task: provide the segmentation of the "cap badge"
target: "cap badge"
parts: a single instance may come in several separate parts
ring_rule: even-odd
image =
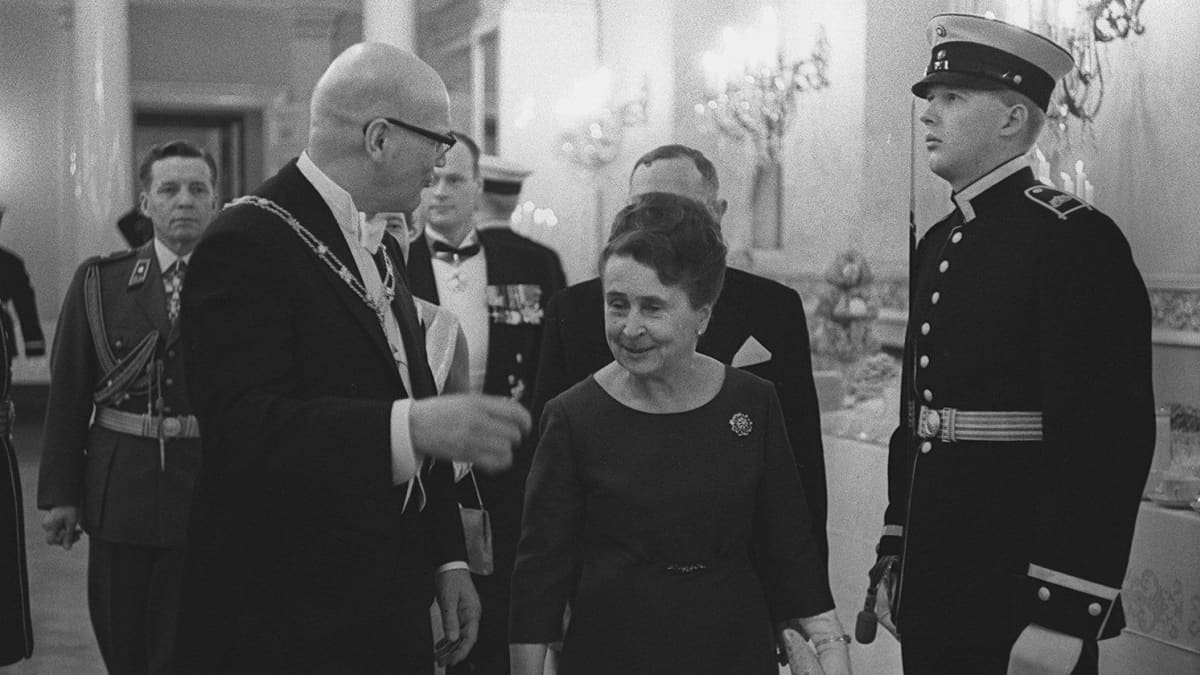
[[[947,53],[945,49],[942,49],[937,52],[936,58],[939,60],[945,60],[947,57]]]
[[[935,31],[936,35],[940,38],[946,38],[947,32],[943,25],[936,25]]]

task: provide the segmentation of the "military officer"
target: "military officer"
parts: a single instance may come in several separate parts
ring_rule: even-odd
[[[455,133],[458,143],[447,153],[445,166],[434,169],[434,183],[423,192],[419,211],[425,224],[423,234],[412,242],[408,258],[408,273],[414,295],[454,312],[465,334],[469,361],[468,388],[473,392],[507,396],[529,407],[542,334],[542,309],[549,296],[566,285],[559,257],[552,250],[506,228],[476,228],[473,217],[482,188],[478,147],[468,135]],[[480,501],[489,514],[493,533],[494,571],[491,575],[472,575],[484,606],[478,642],[466,661],[451,668],[450,673],[507,673],[509,669],[507,631],[509,582],[519,536],[524,477],[512,471],[494,475],[466,474],[460,465],[458,473],[460,503],[471,507]]]
[[[1097,673],[1097,641],[1117,635],[1124,623],[1119,595],[1154,439],[1149,302],[1125,236],[1112,220],[1086,202],[1036,181],[1026,158],[1040,131],[1055,82],[1073,67],[1070,55],[1049,40],[1018,27],[977,16],[950,14],[935,16],[927,28],[933,51],[925,76],[911,90],[928,103],[922,116],[930,169],[952,186],[953,212],[927,232],[918,245],[905,353],[900,424],[890,441],[888,502],[876,573],[890,564],[876,613],[894,616],[906,673]]]
[[[24,341],[24,353],[27,358],[45,355],[44,338],[37,311],[34,291],[23,261],[19,256],[5,248],[0,247],[0,322],[9,346],[7,359],[10,364],[17,352],[13,320],[7,309],[7,304],[11,302],[19,320]],[[0,222],[2,222],[6,207],[0,205]]]
[[[88,585],[89,609],[102,656],[111,673],[171,673],[183,545],[194,480],[201,462],[198,425],[186,395],[178,316],[180,292],[191,252],[217,211],[215,162],[208,152],[184,140],[154,146],[140,166],[140,208],[154,223],[155,238],[142,247],[87,260],[79,268],[64,300],[51,355],[51,382],[37,495],[48,543],[70,550],[81,528],[89,535]]]

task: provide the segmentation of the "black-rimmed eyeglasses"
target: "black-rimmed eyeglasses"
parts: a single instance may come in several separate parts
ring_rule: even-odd
[[[453,135],[440,133],[429,129],[405,122],[396,118],[386,117],[380,117],[374,119],[381,119],[390,124],[409,131],[439,144],[438,151],[438,157],[443,156],[456,144],[457,140]],[[365,134],[371,123],[370,121],[363,126],[363,133]]]

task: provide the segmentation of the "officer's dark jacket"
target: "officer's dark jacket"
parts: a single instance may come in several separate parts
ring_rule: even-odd
[[[1038,183],[1025,163],[1016,159],[980,180],[998,182],[969,200],[956,196],[959,208],[924,235],[916,252],[916,281],[907,330],[900,423],[889,444],[889,501],[879,553],[903,555],[896,610],[900,633],[954,640],[956,636],[991,631],[1018,632],[1030,622],[1089,640],[1115,636],[1125,623],[1119,598],[1142,488],[1153,451],[1154,432],[1149,301],[1125,237],[1111,219],[1083,202]],[[925,441],[915,436],[913,420],[921,405],[970,411],[1041,411],[1044,429],[1041,442]]]
[[[506,228],[477,229],[478,239],[486,257],[488,286],[492,287],[489,326],[487,366],[483,393],[514,398],[526,406],[530,406],[545,324],[543,312],[550,297],[565,286],[565,278],[558,255],[551,249]],[[520,529],[524,475],[514,471],[491,475],[476,474],[485,507],[489,510],[493,526],[495,559],[498,576],[507,575],[511,570]],[[423,234],[411,243],[407,268],[414,296],[437,304],[439,300],[428,241]],[[476,500],[472,487],[461,481],[458,486],[462,504],[473,504]]]
[[[94,391],[102,387],[105,376],[98,359],[86,311],[85,277],[89,268],[98,271],[105,335],[114,357],[121,360],[152,331],[159,331],[150,366],[161,362],[161,376],[139,375],[109,406],[128,413],[179,416],[192,414],[186,391],[179,323],[169,323],[161,271],[152,241],[139,248],[87,260],[79,267],[67,292],[56,329],[51,359],[51,380],[38,485],[38,507],[45,510],[62,504],[81,507],[83,528],[92,536],[118,543],[174,547],[183,546],[192,494],[201,459],[199,439],[167,438],[163,465],[158,439],[120,433],[92,424]],[[162,411],[155,405],[161,391]]]
[[[26,357],[39,356],[45,353],[44,338],[37,311],[34,291],[22,259],[7,249],[0,248],[0,304],[12,303],[21,327],[24,343],[24,352]],[[9,345],[9,359],[17,353],[13,320],[4,307],[0,307],[0,321]]]

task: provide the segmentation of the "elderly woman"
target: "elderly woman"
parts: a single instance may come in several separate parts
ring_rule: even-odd
[[[541,437],[528,481],[522,533],[513,581],[510,639],[514,675],[541,675],[548,644],[563,638],[562,675],[695,673],[777,675],[775,627],[797,623],[816,645],[826,673],[849,673],[846,641],[834,614],[825,565],[809,533],[805,500],[772,384],[696,352],[697,337],[705,331],[724,277],[726,249],[711,215],[702,204],[674,195],[649,192],[618,213],[610,238],[600,257],[607,339],[615,361],[549,402],[542,417]],[[571,604],[570,626],[562,638],[563,612]]]

